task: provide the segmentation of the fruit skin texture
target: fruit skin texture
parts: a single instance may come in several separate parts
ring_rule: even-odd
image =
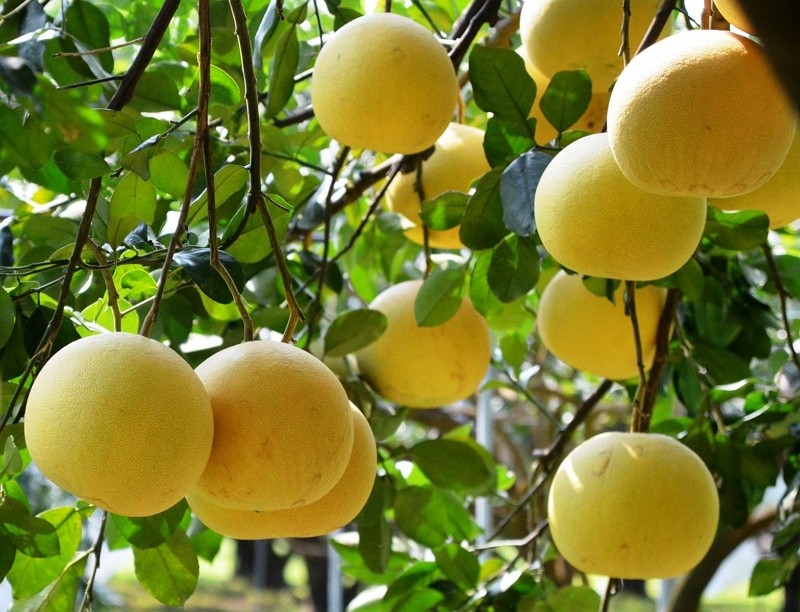
[[[59,350],[39,372],[29,395],[24,424],[27,446],[35,463],[45,476],[64,490],[105,510],[132,517],[148,516],[165,510],[177,503],[199,479],[210,453],[213,435],[213,419],[209,400],[202,385],[189,364],[170,348],[154,340],[129,333],[105,333],[80,339]]]
[[[717,9],[730,24],[741,30],[751,34],[755,33],[755,29],[749,20],[747,15],[742,8],[738,0],[715,0],[715,5]]]
[[[312,106],[321,127],[329,136],[350,147],[371,149],[386,153],[415,153],[431,147],[447,127],[455,110],[457,87],[455,71],[444,48],[434,35],[411,19],[390,13],[377,13],[359,17],[337,30],[320,50],[314,68],[311,87]]]
[[[415,321],[414,306],[422,281],[405,281],[390,287],[377,296],[368,307],[386,314],[388,327],[377,340],[355,354],[360,372],[378,394],[390,401],[413,408],[434,408],[462,400],[474,393],[484,378],[490,362],[490,342],[488,325],[466,297],[456,314],[445,323],[431,327],[419,327]]]
[[[436,143],[434,153],[422,163],[422,185],[425,198],[431,199],[447,191],[468,192],[472,182],[490,170],[483,148],[484,132],[478,128],[456,123],[451,123]],[[420,215],[421,201],[415,188],[416,172],[398,175],[392,182],[386,193],[386,202],[389,210],[400,213],[417,226],[406,231],[405,235],[416,244],[424,244],[422,222]],[[444,230],[429,230],[429,245],[434,248],[449,249],[459,249],[463,247],[459,237],[459,226]]]
[[[614,304],[604,297],[598,296],[585,287],[580,276],[566,273],[562,269],[548,284],[542,292],[537,312],[537,327],[543,345],[560,360],[578,370],[611,380],[622,380],[638,376],[632,321],[625,313],[623,285],[616,290]],[[642,359],[646,369],[650,368],[654,357],[658,323],[666,298],[666,290],[650,285],[636,289],[635,297],[637,318],[642,346]]]
[[[210,397],[214,415],[215,431],[213,448],[206,468],[197,484],[197,489],[221,506],[243,510],[278,510],[304,505],[317,500],[331,489],[344,472],[352,448],[353,428],[348,397],[338,379],[321,361],[296,346],[273,341],[252,341],[223,349],[199,365],[196,370]]]
[[[524,0],[520,17],[520,33],[527,60],[548,80],[558,71],[586,69],[591,77],[593,91],[602,92],[608,90],[623,68],[623,62],[618,53],[621,41],[620,32],[622,20],[621,4],[615,0]],[[631,44],[634,50],[643,37],[660,4],[659,0],[632,0],[629,33]]]
[[[755,190],[776,172],[785,159],[795,132],[795,114],[758,43],[729,31],[695,30],[676,34],[656,43],[635,57],[620,76],[611,95],[608,113],[608,131],[613,155],[626,177],[642,189],[665,195],[701,195],[709,197],[731,197]]]
[[[215,504],[199,491],[193,491],[186,497],[192,509],[205,525],[221,534],[232,538],[249,540],[285,537],[313,537],[330,533],[352,521],[365,505],[373,487],[377,465],[376,443],[368,422],[362,413],[351,404],[354,432],[352,452],[344,473],[332,490],[316,501],[301,507],[269,512],[258,512],[228,509]]]
[[[707,212],[706,198],[699,196],[680,197],[656,195],[642,190],[630,183],[620,171],[611,153],[607,134],[588,135],[568,145],[546,168],[536,189],[534,211],[538,232],[544,246],[560,264],[581,274],[605,278],[643,281],[661,278],[675,272],[692,256],[702,236]]]
[[[714,479],[700,458],[691,450],[673,438],[658,434],[608,432],[593,437],[576,447],[560,465],[554,477],[548,501],[549,526],[554,543],[566,560],[580,571],[626,579],[668,578],[685,573],[696,565],[709,549],[717,529],[719,513],[719,501]]]
[[[712,205],[725,210],[760,210],[768,215],[771,229],[777,229],[785,226],[800,218],[800,128],[798,128],[786,159],[776,173],[764,184],[754,191],[741,196],[709,201]]]

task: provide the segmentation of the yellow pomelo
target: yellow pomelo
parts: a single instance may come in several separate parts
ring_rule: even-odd
[[[33,460],[44,475],[61,488],[105,510],[128,516],[147,516],[163,511],[180,501],[199,479],[210,453],[213,435],[213,420],[210,402],[202,384],[190,366],[174,351],[155,340],[128,333],[107,333],[79,339],[58,351],[39,372],[29,395],[24,424],[26,442]]]
[[[368,307],[383,313],[387,319],[387,329],[377,340],[356,353],[359,371],[378,394],[395,403],[416,408],[434,408],[465,399],[476,391],[488,370],[490,358],[490,340],[487,323],[465,297],[459,309],[451,319],[437,326],[423,327],[417,325],[414,310],[416,297],[423,281],[405,281],[390,287],[377,296]]]
[[[616,0],[524,0],[520,18],[520,34],[528,61],[546,78],[551,78],[558,71],[585,69],[591,77],[593,91],[607,91],[623,69],[623,61],[619,54],[621,44],[622,4]],[[632,0],[629,33],[633,53],[646,32],[660,4],[660,0]]]
[[[691,450],[673,438],[658,434],[610,432],[592,437],[575,448],[560,465],[553,479],[548,502],[549,527],[555,546],[569,563],[583,572],[627,579],[669,578],[682,574],[693,568],[708,551],[716,533],[719,515],[719,500],[713,476],[699,457]]]
[[[549,143],[558,136],[558,132],[546,118],[540,106],[541,99],[551,80],[544,76],[530,64],[526,57],[523,48],[518,48],[517,53],[524,59],[526,70],[536,84],[536,96],[528,117],[536,119],[536,141],[541,144]],[[600,132],[605,124],[607,110],[611,92],[605,91],[594,91],[592,95],[589,105],[584,113],[577,122],[568,128],[569,131],[583,131],[591,133]]]
[[[604,297],[596,295],[586,288],[580,276],[560,271],[547,285],[541,295],[537,312],[537,329],[543,345],[560,360],[578,370],[611,380],[622,380],[638,376],[634,333],[631,319],[625,313],[624,288],[621,284],[615,294],[615,304]],[[636,289],[635,298],[637,318],[641,342],[643,363],[646,369],[650,368],[654,356],[658,323],[666,298],[666,290],[649,285]]]
[[[674,35],[656,43],[634,58],[621,75],[611,95],[608,113],[608,132],[614,157],[627,178],[642,189],[666,195],[701,195],[709,197],[730,197],[753,191],[771,177],[784,161],[795,133],[795,113],[772,70],[760,45],[746,37],[726,31],[694,30]]]
[[[389,13],[377,13],[363,16],[349,22],[334,33],[321,49],[315,63],[311,87],[311,97],[315,115],[326,134],[350,147],[371,149],[387,153],[415,154],[433,145],[446,128],[454,113],[458,87],[453,66],[443,46],[432,33],[409,18]]]
[[[197,485],[198,490],[219,505],[242,510],[279,510],[307,504],[317,500],[331,489],[344,472],[352,447],[353,427],[349,401],[340,381],[321,361],[296,346],[273,341],[253,341],[223,349],[195,368],[211,399],[215,428],[214,443],[208,463]]]
[[[649,193],[631,184],[620,171],[611,153],[607,133],[586,136],[568,145],[546,168],[537,187],[534,206],[537,230],[544,246],[560,264],[581,274],[606,278],[643,281],[661,278],[675,272],[692,256],[702,236],[707,211],[706,198],[699,196],[666,196]]]
[[[377,454],[375,440],[367,420],[356,407],[351,405],[354,429],[353,448],[345,471],[332,490],[316,501],[306,505],[284,510],[261,512],[229,509],[216,504],[200,491],[192,491],[187,497],[190,506],[200,520],[208,527],[225,536],[247,540],[286,537],[313,537],[330,533],[352,521],[364,506],[372,490],[377,466]]]
[[[753,192],[740,196],[709,201],[716,207],[727,210],[760,210],[768,215],[771,229],[777,229],[785,226],[800,218],[800,128],[796,133],[787,157],[775,175],[764,184]]]
[[[432,199],[448,191],[468,192],[473,181],[490,170],[483,148],[484,132],[477,128],[461,124],[451,123],[436,143],[434,153],[422,163],[422,186],[425,199]],[[417,176],[416,171],[396,176],[386,193],[386,202],[389,210],[402,214],[416,226],[406,231],[406,237],[419,244],[423,244],[422,220],[420,216],[421,201],[415,186]],[[434,248],[457,249],[464,247],[459,238],[459,226],[445,230],[429,230],[429,245]]]
[[[723,17],[732,25],[741,30],[748,33],[753,34],[755,30],[747,15],[741,6],[738,0],[715,0],[714,4]]]

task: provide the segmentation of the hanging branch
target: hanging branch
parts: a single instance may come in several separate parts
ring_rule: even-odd
[[[94,557],[92,569],[87,580],[82,600],[79,609],[82,612],[91,610],[91,606],[93,599],[93,590],[96,576],[99,568],[104,538],[104,533],[108,518],[110,512],[103,510],[98,534],[92,547],[86,552]]]
[[[631,59],[630,52],[630,36],[629,31],[631,12],[630,0],[622,0],[622,10],[623,16],[621,28],[621,45],[618,54],[623,60],[623,66],[627,66]]]
[[[248,191],[246,217],[258,210],[265,224],[278,269],[283,285],[289,313],[289,320],[283,336],[283,342],[291,342],[297,325],[304,317],[293,293],[292,277],[285,259],[273,220],[261,189],[261,142],[258,91],[258,84],[253,62],[252,50],[247,27],[247,16],[242,0],[228,0],[234,22],[234,31],[239,47],[244,85],[248,126],[250,183]]]
[[[762,248],[770,275],[776,290],[781,311],[781,316],[784,329],[786,336],[786,343],[792,360],[799,373],[800,371],[800,357],[796,351],[794,346],[794,342],[787,304],[788,296],[769,244],[765,243]]]
[[[631,431],[636,432],[643,430],[637,428],[644,422],[639,417],[647,382],[647,377],[643,360],[641,336],[636,308],[635,296],[636,288],[634,281],[625,281],[625,308],[626,314],[630,317],[634,340],[635,352],[639,381],[633,401],[633,415],[631,423]]]
[[[664,29],[677,3],[677,0],[663,0],[642,40],[637,49],[635,55],[637,55],[657,41]]]
[[[99,246],[90,238],[86,242],[86,246],[90,249],[100,265],[100,272],[103,278],[108,296],[108,305],[112,313],[114,321],[114,331],[117,332],[121,331],[122,323],[122,314],[119,307],[119,295],[113,279],[113,273],[104,254]]]

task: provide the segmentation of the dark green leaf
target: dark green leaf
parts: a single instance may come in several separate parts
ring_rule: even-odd
[[[694,300],[701,296],[703,290],[705,279],[700,264],[693,258],[687,261],[681,268],[672,275],[676,287],[690,300]]]
[[[489,469],[484,460],[471,446],[461,441],[441,438],[436,440],[427,440],[417,444],[411,448],[409,452],[411,457],[428,478],[436,485],[457,491],[475,494],[485,494],[491,491],[495,475],[493,471]]]
[[[788,294],[795,299],[800,299],[800,257],[786,254],[783,254],[774,256],[774,260],[783,285]]]
[[[437,571],[437,563],[422,561],[413,565],[407,569],[390,584],[389,584],[383,599],[385,603],[392,604],[400,600],[410,593],[418,590],[424,588],[433,581]]]
[[[110,201],[107,235],[108,241],[112,247],[119,246],[128,234],[132,231],[141,223],[149,225],[153,223],[156,211],[157,199],[155,189],[151,183],[142,179],[138,174],[130,172],[121,179],[115,188]]]
[[[450,543],[434,551],[437,564],[446,577],[451,580],[462,589],[467,591],[473,589],[477,586],[480,573],[480,562],[475,554],[462,548],[459,544]]]
[[[740,250],[748,250],[761,246],[766,241],[769,229],[769,220],[766,214],[760,211],[750,210],[735,212],[722,211],[709,205],[709,213],[707,217],[704,235],[715,244],[725,249]]]
[[[278,12],[279,1],[275,0],[271,0],[266,11],[261,19],[254,38],[254,48],[253,53],[254,61],[254,65],[257,69],[261,69],[263,65],[264,48],[270,40],[272,36],[277,29],[280,22],[280,16]]]
[[[444,594],[440,591],[429,588],[422,588],[407,593],[394,602],[391,608],[391,612],[417,612],[421,610],[432,610],[436,609],[437,605],[445,599]]]
[[[16,320],[16,310],[9,294],[0,286],[0,347],[4,346],[9,340],[13,332]]]
[[[14,564],[15,559],[18,554],[13,542],[8,534],[5,530],[0,529],[0,581],[3,581]]]
[[[420,215],[425,225],[432,230],[446,230],[455,227],[460,224],[463,217],[465,208],[469,197],[467,194],[455,191],[447,191],[432,199],[427,200],[422,203]]]
[[[58,535],[54,526],[46,520],[32,516],[29,508],[17,500],[5,495],[0,502],[0,522],[8,533],[17,550],[31,557],[41,558],[52,557],[59,554],[60,549]]]
[[[297,26],[293,24],[279,37],[270,71],[267,104],[264,118],[270,118],[277,114],[287,103],[290,99],[294,88],[294,77],[299,58],[299,44],[297,38]],[[301,8],[305,9],[306,5],[304,3]]]
[[[257,212],[249,216],[237,238],[227,249],[229,253],[243,263],[255,263],[261,261],[272,253],[272,249],[262,215]],[[278,240],[282,241],[288,229],[294,208],[279,196],[270,193],[267,199],[267,206],[273,222]],[[237,211],[224,231],[222,239],[223,243],[232,238],[240,226],[247,207],[246,202]]]
[[[241,166],[233,164],[227,164],[214,174],[214,186],[215,204],[217,209],[235,198],[240,199],[244,194],[250,178],[247,170]],[[208,197],[207,190],[204,190],[201,195],[192,202],[187,220],[187,224],[191,225],[196,222],[206,218],[208,213]]]
[[[475,191],[470,197],[466,206],[460,228],[460,241],[469,248],[478,250],[491,248],[503,239],[507,233],[503,218],[504,213],[500,193],[500,181],[504,168],[500,167],[492,170],[479,179]]]
[[[156,112],[173,111],[180,108],[182,104],[182,98],[175,81],[155,72],[145,72],[141,77],[130,105],[141,112]]]
[[[197,554],[185,532],[177,529],[167,541],[157,547],[145,549],[133,548],[135,576],[148,592],[159,601],[170,606],[183,606],[195,590],[199,572],[199,566]]]
[[[729,384],[743,380],[752,376],[748,361],[744,359],[737,353],[699,341],[694,343],[694,359],[707,370],[710,377],[717,385]]]
[[[444,323],[454,316],[460,307],[464,296],[465,288],[466,270],[462,267],[435,270],[424,282],[415,300],[415,317],[418,325],[432,327]]]
[[[364,507],[358,515],[357,520],[359,539],[359,552],[367,568],[373,572],[380,574],[386,571],[390,558],[392,533],[385,516],[385,510],[388,504],[391,485],[386,479],[377,475],[372,491]]]
[[[341,314],[332,322],[325,335],[325,355],[331,357],[342,357],[368,345],[381,336],[386,329],[387,321],[386,317],[382,312],[366,309],[358,309]]]
[[[679,399],[686,408],[690,415],[696,415],[700,413],[706,401],[706,394],[701,384],[699,376],[693,364],[687,359],[682,359],[674,366],[673,375],[673,383]]]
[[[781,586],[786,577],[785,574],[785,562],[781,559],[768,558],[758,560],[754,567],[751,575],[748,593],[749,597],[757,597],[769,594]]]
[[[588,108],[592,95],[592,88],[590,75],[584,70],[558,72],[552,78],[540,100],[539,105],[546,119],[559,132],[563,132],[576,123]]]
[[[520,236],[531,236],[536,230],[534,214],[534,197],[540,179],[545,169],[552,160],[551,156],[535,151],[531,151],[522,155],[515,160],[503,171],[500,182],[500,193],[503,209],[503,220],[506,228]]]
[[[712,345],[720,348],[724,348],[730,345],[742,329],[743,324],[733,311],[732,304],[719,281],[713,278],[706,278],[700,298],[693,302],[694,321],[699,335],[703,340]]]
[[[80,513],[73,507],[63,507],[44,511],[38,518],[45,520],[55,528],[60,548],[60,552],[56,555],[46,558],[36,558],[28,556],[20,552],[16,556],[13,566],[8,574],[8,579],[12,587],[12,592],[15,599],[26,599],[32,597],[41,591],[58,577],[67,566],[80,546],[82,533],[82,523]]]
[[[469,58],[469,75],[473,90],[475,101],[478,107],[504,120],[523,122],[527,119],[536,95],[536,86],[526,70],[523,59],[516,53],[509,49],[477,45],[472,48]]]
[[[395,520],[398,528],[417,542],[430,547],[438,547],[450,540],[458,541],[472,539],[480,533],[480,529],[474,522],[460,499],[452,493],[441,488],[429,486],[409,486],[398,491],[395,500]]]
[[[23,460],[17,447],[13,435],[8,435],[5,440],[2,458],[2,466],[0,469],[0,478],[4,478],[11,476],[15,476],[21,472],[24,467]]]
[[[211,265],[209,248],[194,248],[176,253],[173,261],[175,265],[182,266],[186,273],[202,292],[215,301],[222,304],[233,303],[233,298],[227,285],[220,274]],[[226,252],[219,251],[219,260],[230,275],[239,292],[243,291],[245,282],[243,269],[238,261]]]
[[[484,140],[484,149],[487,159],[492,167],[508,162],[535,146],[534,136],[536,124],[536,119],[529,119],[525,121],[507,121],[493,116],[488,119]]]
[[[491,260],[487,276],[489,286],[494,294],[503,302],[511,302],[525,295],[535,287],[539,277],[539,257],[535,242],[530,239],[513,235],[508,237],[495,248]]]
[[[71,36],[86,44],[81,46],[81,50],[92,50],[110,47],[109,24],[103,12],[91,3],[84,0],[74,0],[69,5],[66,11],[66,30]],[[111,51],[82,57],[91,66],[91,61],[98,61],[103,71],[109,72],[113,69],[114,61]],[[102,76],[99,71],[93,70],[97,77]]]
[[[76,180],[82,180],[96,178],[110,172],[110,168],[103,158],[97,154],[84,152],[72,147],[66,147],[57,151],[54,155],[54,161],[65,175],[71,179]]]
[[[184,499],[171,508],[155,515],[135,518],[112,514],[111,518],[120,535],[133,546],[140,549],[154,548],[166,542],[179,527],[188,507]]]

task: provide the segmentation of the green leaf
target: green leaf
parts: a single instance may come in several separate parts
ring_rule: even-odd
[[[430,480],[438,486],[466,493],[479,494],[486,494],[491,490],[495,480],[495,473],[489,469],[483,457],[479,454],[469,445],[461,441],[442,438],[434,440],[427,440],[417,444],[409,450],[410,456]]]
[[[326,332],[324,343],[326,357],[342,357],[366,346],[376,340],[384,333],[387,323],[387,317],[381,312],[376,310],[358,309],[343,313],[334,320]]]
[[[8,435],[5,440],[2,461],[2,466],[0,469],[0,476],[4,479],[9,476],[13,477],[20,473],[24,467],[23,460],[15,443],[14,435]]]
[[[477,250],[491,248],[502,240],[507,233],[503,218],[504,213],[500,193],[500,181],[504,168],[500,167],[492,170],[479,179],[474,193],[470,196],[465,209],[459,232],[461,242],[469,248]]]
[[[586,586],[570,586],[548,593],[548,594],[545,602],[538,601],[533,608],[534,612],[592,612],[600,608],[601,599],[599,594],[593,588]]]
[[[484,140],[484,151],[489,162],[492,167],[508,162],[525,152],[535,147],[534,135],[536,126],[536,119],[528,119],[524,121],[507,121],[492,115],[488,120]]]
[[[194,533],[190,536],[190,540],[198,555],[198,557],[210,563],[213,562],[220,550],[223,540],[223,536],[216,532],[203,526],[198,532]]]
[[[199,573],[199,564],[197,554],[184,530],[176,530],[167,541],[157,547],[144,549],[133,547],[135,576],[148,592],[159,601],[170,606],[183,606],[195,590]]]
[[[475,45],[470,53],[469,60],[469,76],[476,104],[479,108],[507,121],[526,122],[536,94],[536,86],[526,70],[523,59],[511,49]]]
[[[441,546],[450,540],[470,540],[480,534],[481,530],[474,522],[460,499],[454,494],[441,488],[430,486],[409,486],[398,491],[395,500],[395,520],[398,528],[409,537],[422,544],[433,548]]]
[[[425,280],[416,297],[415,304],[415,318],[418,325],[424,327],[431,327],[439,325],[447,321],[454,316],[460,307],[464,296],[465,289],[466,271],[464,267],[454,267],[446,269],[437,269]]]
[[[236,239],[227,249],[229,253],[242,263],[257,263],[272,253],[272,249],[262,215],[256,212],[249,216],[242,230]],[[282,241],[288,229],[294,210],[292,206],[279,196],[270,193],[267,198],[267,206],[273,222],[278,240]],[[237,211],[225,229],[222,239],[223,243],[232,238],[234,234],[238,230],[247,207],[246,202]]]
[[[462,589],[467,591],[476,588],[480,574],[480,562],[475,554],[462,548],[459,544],[451,543],[437,549],[434,553],[438,566],[444,575]]]
[[[214,174],[214,191],[216,208],[218,209],[235,197],[241,199],[249,181],[249,173],[244,167],[233,164],[227,164]],[[208,213],[208,193],[206,189],[192,202],[187,219],[187,224],[191,225],[206,218]]]
[[[152,155],[148,161],[150,180],[153,186],[157,189],[176,199],[182,198],[186,188],[189,172],[186,163],[175,153],[167,149],[162,148]]]
[[[492,291],[501,301],[506,303],[511,302],[525,295],[535,287],[539,277],[539,257],[535,242],[530,239],[513,235],[508,237],[494,249],[487,275],[488,284]]]
[[[110,47],[110,30],[108,21],[103,12],[91,3],[83,0],[74,0],[69,5],[66,11],[66,30],[71,36],[85,44],[82,50],[92,50]],[[98,61],[104,72],[111,72],[114,66],[114,59],[110,51],[102,53],[82,57],[91,66],[91,61]],[[102,76],[100,73],[95,76]]]
[[[552,78],[540,100],[539,105],[546,119],[559,132],[563,132],[576,123],[581,116],[586,112],[592,97],[592,86],[589,74],[584,70],[558,72]]]
[[[781,586],[784,582],[786,578],[785,569],[785,562],[781,559],[767,558],[758,560],[752,571],[748,592],[748,596],[753,597],[757,597],[769,594]]]
[[[14,330],[16,319],[16,310],[9,294],[0,286],[0,347],[3,347],[9,340]]]
[[[522,155],[512,162],[502,173],[500,183],[500,193],[503,209],[503,220],[506,228],[519,236],[531,236],[536,230],[534,214],[534,198],[539,181],[545,169],[552,160],[551,156],[535,151],[531,151]]]
[[[5,494],[0,502],[0,522],[7,532],[18,551],[31,557],[42,558],[52,557],[59,554],[60,548],[58,535],[54,526],[46,520],[32,516],[28,507],[19,501]]]
[[[709,206],[704,235],[716,245],[726,249],[739,250],[748,250],[761,246],[766,241],[769,230],[769,220],[766,214],[760,211],[749,210],[734,212],[721,211],[713,206]]]
[[[422,202],[420,215],[424,223],[429,229],[436,230],[446,230],[455,227],[460,224],[463,217],[465,208],[469,197],[467,194],[456,191],[447,191],[434,198]]]
[[[118,183],[111,197],[108,222],[108,241],[114,247],[119,246],[128,234],[132,231],[141,223],[150,224],[154,221],[157,203],[156,191],[151,183],[142,179],[137,173],[129,172]]]
[[[142,112],[158,112],[173,111],[180,109],[183,101],[176,82],[157,72],[149,71],[143,74],[140,79],[130,106]]]
[[[694,357],[697,362],[706,369],[710,378],[718,385],[730,384],[751,377],[752,373],[749,367],[749,362],[736,353],[697,340],[694,344]]]
[[[111,171],[110,167],[102,157],[98,154],[81,151],[73,147],[69,146],[55,151],[54,160],[60,170],[69,178],[75,180],[85,180],[99,177]]]
[[[373,572],[381,574],[386,571],[390,560],[392,533],[385,515],[385,510],[388,505],[392,485],[387,479],[376,475],[374,486],[366,503],[357,518],[357,524],[359,539],[358,549],[367,568]]]
[[[242,95],[238,84],[234,78],[224,70],[216,65],[211,65],[210,70],[211,92],[210,103],[228,107],[240,104],[242,99]]]
[[[133,546],[140,549],[154,548],[165,543],[179,527],[186,513],[189,505],[183,500],[172,507],[160,513],[150,516],[134,518],[111,514],[111,518],[120,535]]]
[[[198,287],[201,291],[213,300],[221,304],[228,304],[233,302],[233,298],[229,289],[222,277],[211,264],[210,257],[210,248],[193,248],[176,253],[172,264],[181,266],[189,277]],[[220,262],[228,272],[239,292],[243,291],[245,283],[244,272],[240,263],[225,251],[219,251],[219,258]]]
[[[774,256],[774,260],[783,285],[787,293],[792,297],[796,299],[800,299],[800,257],[786,254],[782,254]]]
[[[273,117],[289,102],[294,88],[294,77],[299,59],[299,45],[297,37],[297,26],[293,23],[278,39],[269,76],[268,94],[265,115],[266,120]],[[303,8],[307,7],[304,3]]]
[[[53,583],[33,598],[24,601],[14,602],[10,608],[10,612],[61,612],[74,609],[79,589],[82,585],[88,554],[82,554],[69,564]]]
[[[733,305],[719,281],[710,277],[705,280],[701,297],[693,302],[694,321],[699,336],[708,343],[719,348],[725,348],[731,344],[743,328],[743,324],[733,311]]]
[[[29,599],[41,591],[58,577],[65,570],[80,546],[82,534],[82,523],[80,514],[75,507],[61,507],[48,510],[37,516],[54,526],[58,539],[60,551],[57,555],[46,558],[36,558],[28,556],[20,552],[16,556],[14,563],[8,575],[8,579],[12,587],[12,591],[14,599]]]

